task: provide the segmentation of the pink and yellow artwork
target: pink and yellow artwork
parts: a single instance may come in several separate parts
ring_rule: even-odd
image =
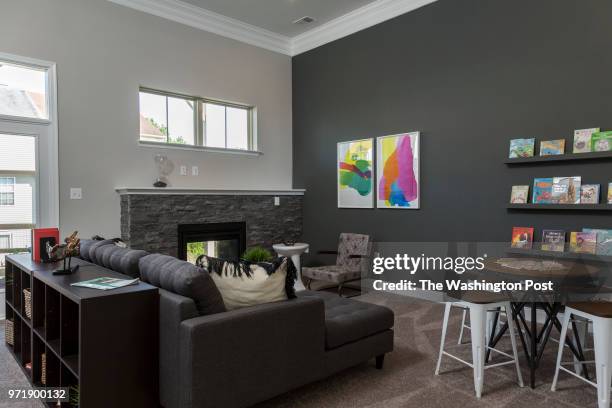
[[[354,141],[337,143],[338,200],[338,208],[373,208],[373,148],[374,144],[373,139],[366,139]]]
[[[419,150],[420,132],[415,132],[379,137],[377,139],[377,208],[418,209],[420,205],[419,188]]]

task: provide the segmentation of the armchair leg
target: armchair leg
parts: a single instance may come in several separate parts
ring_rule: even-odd
[[[342,291],[343,285],[342,283],[338,285],[338,290],[337,288],[338,296],[342,297]]]
[[[379,370],[383,368],[384,360],[385,356],[384,354],[382,355],[376,356],[376,369],[380,369]]]
[[[311,290],[311,286],[312,280],[313,279],[309,278],[308,279],[306,286],[308,290]]]

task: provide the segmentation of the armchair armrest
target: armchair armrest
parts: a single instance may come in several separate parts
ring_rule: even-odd
[[[251,405],[320,377],[323,373],[325,341],[325,314],[323,300],[318,298],[297,298],[291,300],[266,304],[185,320],[180,325],[180,377],[182,401],[179,407],[242,407]]]

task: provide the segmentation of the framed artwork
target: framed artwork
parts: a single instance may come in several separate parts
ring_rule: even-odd
[[[415,132],[377,137],[377,208],[420,209],[419,163],[420,133]]]
[[[360,140],[337,143],[337,179],[338,201],[338,208],[373,208],[374,195],[373,194],[373,168],[374,140],[372,138]]]

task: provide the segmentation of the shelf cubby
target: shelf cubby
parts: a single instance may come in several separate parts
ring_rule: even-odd
[[[46,291],[45,286],[43,282],[36,278],[32,278],[32,299],[33,303],[32,320],[32,326],[35,332],[44,340],[45,320],[45,305]]]
[[[61,296],[61,357],[66,363],[73,373],[78,376],[79,333],[79,305],[71,300],[64,296]]]
[[[45,339],[49,344],[53,343],[52,347],[58,356],[58,358],[60,354],[59,342],[60,336],[60,319],[61,315],[60,304],[60,295],[57,291],[47,285],[45,288],[45,315],[44,319]]]
[[[31,278],[30,274],[23,270],[20,270],[21,278],[21,289],[19,293],[21,300],[21,306],[20,311],[22,318],[30,324],[31,324],[31,320],[26,313],[26,304],[25,295],[24,291],[26,290],[30,292],[31,297]]]
[[[8,262],[5,266],[5,292],[6,302],[10,305],[14,304],[13,300],[14,280],[13,265]]]
[[[32,383],[38,386],[44,386],[41,381],[42,373],[42,357],[46,350],[44,342],[42,339],[35,335],[32,339]]]
[[[21,334],[20,332],[21,340],[21,365],[24,371],[31,381],[32,375],[32,370],[31,366],[32,360],[32,339],[31,332],[28,325],[24,319],[21,319]],[[29,364],[31,368],[25,368]]]

